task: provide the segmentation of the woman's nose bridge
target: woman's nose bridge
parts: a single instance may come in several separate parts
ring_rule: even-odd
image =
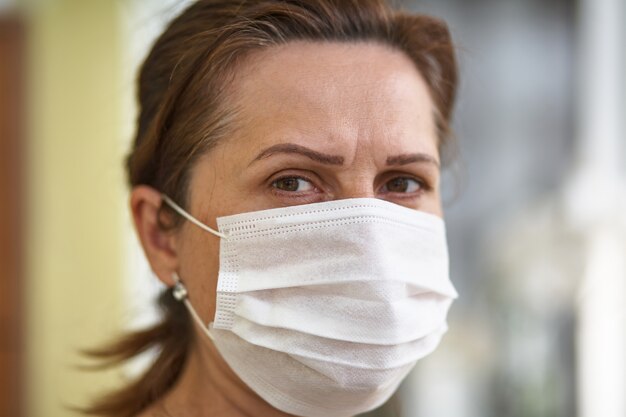
[[[339,188],[337,198],[341,199],[352,198],[374,198],[376,195],[376,179],[379,172],[379,167],[376,161],[376,157],[368,147],[362,147],[357,149],[356,154],[338,175]]]
[[[357,176],[350,178],[350,181],[346,181],[342,183],[337,198],[341,199],[352,198],[374,198],[376,195],[374,187],[374,179],[367,176]]]
[[[341,195],[338,195],[339,199],[356,198],[373,198],[375,197],[375,193],[371,190],[367,191],[363,190],[364,191],[354,190],[345,190],[347,191],[341,193]]]

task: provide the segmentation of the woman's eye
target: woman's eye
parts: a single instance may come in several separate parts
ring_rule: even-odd
[[[418,191],[422,188],[422,184],[416,180],[411,178],[402,177],[398,177],[391,180],[387,182],[384,186],[384,192],[401,193],[413,193]]]
[[[272,184],[273,187],[282,191],[291,192],[304,192],[313,190],[314,188],[313,184],[309,181],[303,178],[295,177],[286,177],[275,180]]]

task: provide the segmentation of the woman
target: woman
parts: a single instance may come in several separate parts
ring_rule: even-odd
[[[130,201],[136,230],[154,274],[168,287],[160,298],[163,322],[148,330],[131,334],[96,354],[117,363],[157,346],[158,358],[140,379],[94,404],[91,414],[114,416],[269,416],[348,417],[377,407],[389,398],[417,360],[433,350],[446,330],[445,313],[456,294],[447,276],[447,258],[439,185],[440,151],[446,142],[456,86],[456,63],[447,27],[433,18],[394,11],[382,0],[198,0],[173,21],[157,42],[142,67],[139,82],[139,128],[127,165],[132,191]]]

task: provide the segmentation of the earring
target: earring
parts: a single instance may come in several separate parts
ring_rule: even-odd
[[[180,279],[177,273],[173,271],[172,276],[175,283],[175,284],[172,288],[172,293],[175,299],[179,301],[182,301],[186,299],[188,295],[186,288]]]

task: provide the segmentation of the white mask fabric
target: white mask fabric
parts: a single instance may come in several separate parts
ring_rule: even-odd
[[[214,321],[207,326],[198,316],[186,297],[186,292],[180,281],[174,289],[175,296],[186,303],[193,317],[211,339],[224,359],[241,380],[266,401],[281,411],[304,417],[348,417],[374,409],[387,400],[419,359],[429,354],[436,348],[447,329],[446,318],[449,307],[457,294],[449,278],[445,224],[439,217],[378,199],[368,198],[346,199],[237,214],[217,218],[218,232],[200,223],[164,195],[167,204],[202,228],[220,237],[220,265],[217,284],[217,306]]]

